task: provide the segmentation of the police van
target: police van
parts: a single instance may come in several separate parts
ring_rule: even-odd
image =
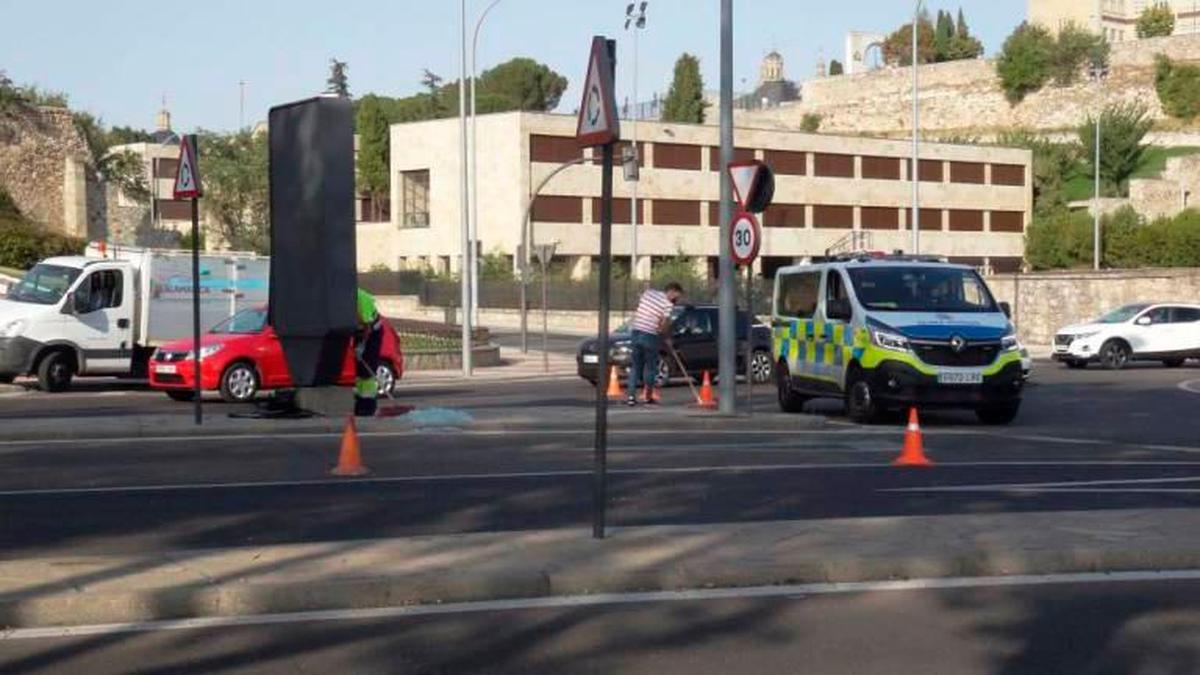
[[[1008,424],[1018,415],[1025,378],[1019,346],[1006,303],[997,303],[982,278],[969,266],[950,264],[938,257],[868,254],[813,259],[813,263],[781,268],[775,279],[772,323],[773,351],[780,408],[786,412],[799,412],[806,401],[821,397],[844,398],[849,418],[863,423],[876,422],[890,411],[911,407],[972,409],[985,424]]]

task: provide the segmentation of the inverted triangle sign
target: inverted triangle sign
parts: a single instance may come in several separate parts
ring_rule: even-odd
[[[619,121],[617,115],[612,83],[612,62],[609,54],[608,43],[605,38],[597,36],[593,40],[579,113],[577,128],[577,141],[582,146],[604,145],[615,141],[619,136]]]
[[[732,180],[736,198],[741,208],[745,209],[762,167],[756,163],[748,163],[746,164],[730,164],[728,169]]]
[[[185,135],[181,142],[177,173],[173,190],[174,199],[192,199],[201,197],[202,193],[196,158],[194,135]]]

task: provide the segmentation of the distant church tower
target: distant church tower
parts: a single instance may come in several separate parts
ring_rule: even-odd
[[[763,59],[760,69],[760,83],[765,84],[765,83],[780,82],[784,80],[784,73],[783,69],[784,65],[783,58],[777,51],[772,50]]]

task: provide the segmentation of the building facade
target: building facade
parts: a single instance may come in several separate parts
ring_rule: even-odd
[[[108,199],[108,241],[130,245],[172,245],[178,239],[170,233],[190,233],[191,225],[190,201],[173,199],[173,189],[178,167],[180,137],[172,130],[170,112],[164,108],[157,114],[156,127],[150,141],[113,146],[108,153],[132,153],[141,160],[149,196],[148,203],[137,202],[114,186],[111,190]]]
[[[1102,34],[1111,42],[1120,42],[1137,39],[1136,23],[1139,17],[1147,7],[1161,3],[1166,3],[1175,14],[1175,35],[1200,33],[1200,1],[1194,0],[1028,0],[1028,18],[1031,23],[1037,23],[1055,31],[1070,23]]]
[[[882,250],[908,249],[911,184],[908,180],[911,146],[907,142],[759,129],[736,129],[736,158],[764,160],[777,172],[774,205],[759,218],[765,235],[756,271],[770,277],[780,267],[852,241]],[[593,163],[599,152],[576,147],[574,116],[516,112],[482,116],[478,120],[478,230],[482,253],[513,260],[519,249],[527,208],[531,216],[534,244],[557,242],[556,263],[581,278],[593,272],[599,260],[600,168]],[[1032,211],[1029,150],[929,143],[921,146],[921,252],[942,254],[957,260],[1002,271],[1019,269],[1024,249],[1024,232]],[[359,267],[430,268],[439,272],[457,272],[461,248],[458,120],[447,119],[391,126],[392,222],[359,224]],[[648,278],[655,264],[680,255],[692,259],[699,268],[714,276],[719,250],[719,130],[714,126],[645,122],[639,125],[641,180],[639,187],[636,272]],[[630,186],[617,166],[614,184],[613,264],[629,267],[632,243]],[[554,174],[530,204],[530,195],[556,170],[571,161],[583,161]]]

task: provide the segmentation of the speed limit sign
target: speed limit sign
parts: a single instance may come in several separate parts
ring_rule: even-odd
[[[742,212],[735,215],[730,231],[732,258],[734,263],[738,265],[750,265],[757,258],[761,243],[761,229],[753,215],[747,212]]]

